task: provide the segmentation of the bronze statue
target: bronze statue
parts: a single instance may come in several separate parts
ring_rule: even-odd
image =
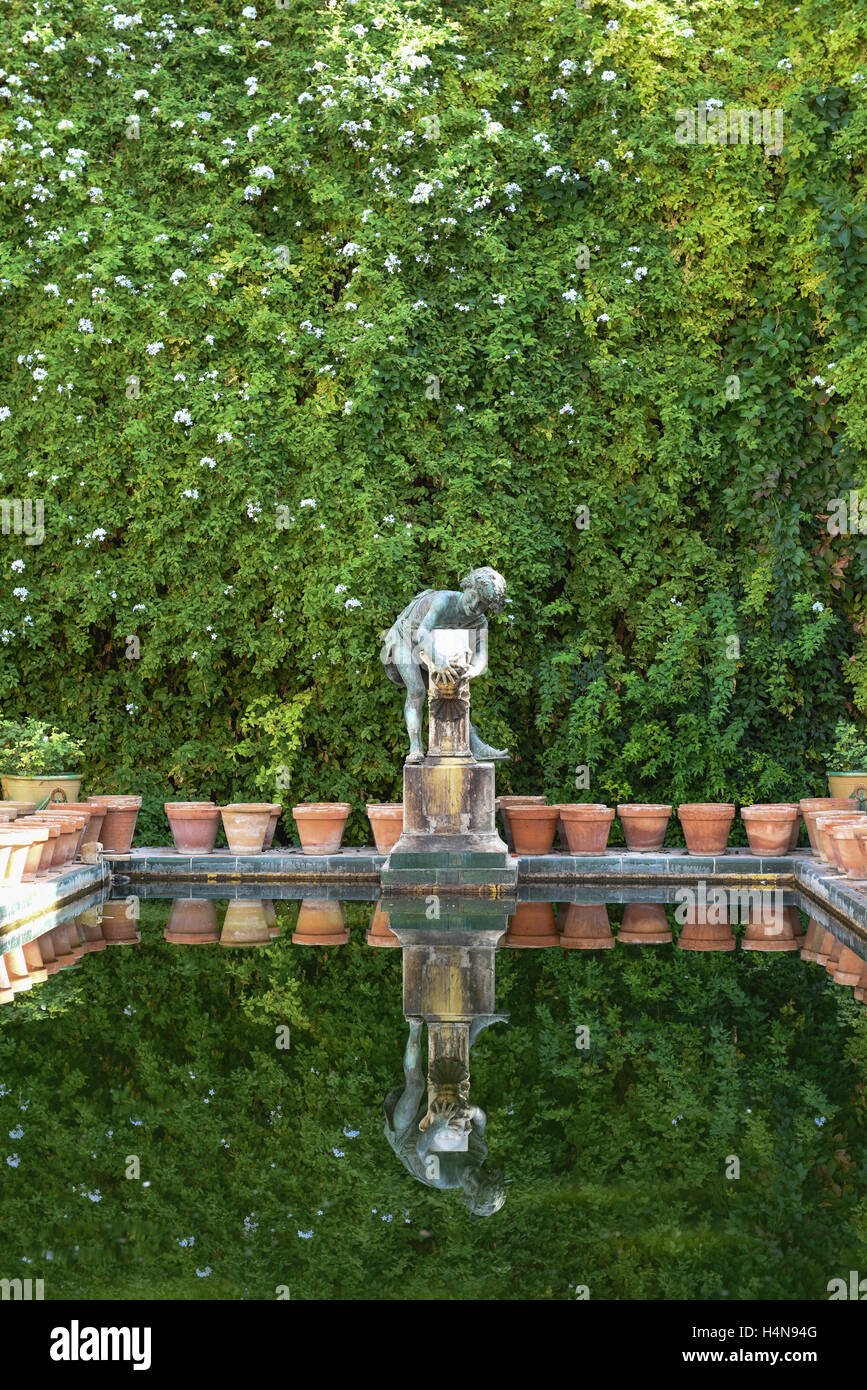
[[[407,763],[423,763],[425,758],[422,736],[423,708],[429,679],[446,696],[466,691],[468,679],[486,669],[487,612],[500,613],[505,603],[506,581],[496,570],[486,566],[471,571],[461,582],[461,592],[426,590],[414,598],[384,635],[381,657],[390,681],[407,689],[404,712],[410,747]],[[433,648],[434,629],[458,629],[477,634],[475,652],[469,654],[469,661],[437,663]],[[508,750],[495,749],[483,742],[471,723],[469,744],[473,757],[480,762],[508,759]]]
[[[462,1189],[461,1201],[473,1215],[486,1216],[496,1213],[505,1201],[506,1191],[502,1172],[484,1170],[488,1150],[485,1138],[486,1112],[469,1101],[468,1051],[480,1031],[508,1015],[477,1015],[469,1025],[438,1025],[428,1020],[429,1062],[426,1079],[422,1066],[420,1042],[423,1018],[409,1017],[410,1030],[404,1057],[404,1089],[390,1092],[385,1101],[385,1133],[390,1145],[412,1175],[426,1185],[440,1189]],[[454,1055],[436,1055],[443,1043]],[[459,1042],[455,1032],[464,1033]]]

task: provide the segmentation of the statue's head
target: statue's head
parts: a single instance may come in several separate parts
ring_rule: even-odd
[[[460,1199],[462,1203],[472,1215],[483,1217],[493,1215],[502,1208],[506,1199],[506,1186],[503,1172],[495,1169],[487,1173],[481,1168],[474,1168],[468,1165],[461,1177],[462,1194]]]
[[[461,589],[475,598],[477,607],[481,610],[499,614],[504,606],[506,591],[506,581],[500,573],[487,565],[476,569],[471,569],[468,575],[461,580]]]

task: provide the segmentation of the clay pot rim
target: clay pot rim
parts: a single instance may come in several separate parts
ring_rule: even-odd
[[[742,807],[740,815],[742,819],[766,819],[778,821],[787,820],[793,821],[800,813],[798,808],[786,806],[782,804],[776,805],[770,805],[755,804]]]
[[[272,803],[231,803],[224,806],[216,807],[222,813],[229,812],[235,814],[259,814],[266,813],[270,816],[272,809]]]
[[[844,809],[843,803],[851,800],[851,798],[833,797],[803,798],[798,803],[802,808],[806,806],[810,809],[816,809],[823,806],[829,809],[833,809],[837,808]]]
[[[505,794],[495,799],[497,805],[508,804],[506,805],[519,804],[531,804],[542,805],[547,804],[547,796],[531,796]]]
[[[613,820],[616,813],[614,809],[603,805],[590,805],[583,803],[565,804],[559,807],[560,814],[564,820],[579,820],[584,819]]]
[[[672,810],[672,805],[661,803],[619,803],[616,808],[618,816],[622,817],[624,813],[628,816],[635,815],[656,814],[660,816],[664,813],[670,818]]]
[[[215,805],[193,804],[186,805],[179,803],[172,806],[166,805],[164,809],[169,819],[197,819],[218,818],[221,808]]]
[[[174,808],[197,807],[214,807],[219,808],[215,802],[209,800],[197,799],[199,800],[175,801],[164,801],[164,809]]]
[[[404,802],[398,803],[371,803],[366,805],[366,811],[369,817],[372,812],[380,816],[390,814],[396,818],[398,814],[402,816],[404,808]]]
[[[292,808],[293,817],[299,812],[305,816],[329,815],[333,816],[337,813],[349,814],[352,808],[350,803],[336,802],[318,802],[316,803],[302,803]]]
[[[539,804],[526,804],[512,805],[508,808],[511,818],[514,813],[519,820],[535,820],[558,819],[562,809],[559,805]]]
[[[140,806],[142,802],[142,796],[139,794],[117,794],[96,794],[88,796],[82,804],[102,806],[107,805],[112,802],[122,802],[128,805],[136,805]]]
[[[733,817],[736,809],[734,803],[680,803],[677,813],[679,818],[683,812],[696,818],[709,816],[720,817],[724,814]]]

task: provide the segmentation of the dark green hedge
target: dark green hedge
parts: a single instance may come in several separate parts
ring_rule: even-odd
[[[839,714],[867,708],[863,537],[827,534],[831,502],[863,483],[867,412],[867,216],[864,205],[866,11],[821,0],[703,5],[616,7],[494,0],[486,7],[424,3],[224,5],[114,7],[84,0],[41,8],[10,0],[0,50],[0,210],[5,228],[0,285],[0,470],[4,497],[45,499],[45,543],[0,537],[0,696],[5,716],[31,711],[89,739],[88,788],[145,791],[145,832],[166,831],[156,811],[165,796],[386,799],[400,792],[402,701],[378,665],[379,634],[416,590],[456,584],[471,564],[492,564],[507,576],[513,604],[491,630],[491,672],[473,691],[482,735],[517,752],[500,785],[574,799],[575,767],[588,764],[592,799],[786,798],[824,790],[825,755]],[[677,144],[680,112],[707,101],[783,112],[783,146]]]

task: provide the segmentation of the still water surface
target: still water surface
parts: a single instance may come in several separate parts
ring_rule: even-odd
[[[867,1019],[845,933],[788,892],[757,922],[730,922],[700,906],[686,912],[672,903],[573,891],[569,902],[523,901],[507,916],[500,905],[407,900],[386,912],[375,901],[252,897],[253,889],[176,887],[168,898],[126,885],[36,940],[4,955],[14,997],[0,1008],[0,1105],[3,1212],[0,1277],[44,1278],[46,1298],[471,1298],[598,1299],[827,1298],[828,1281],[867,1267]]]

